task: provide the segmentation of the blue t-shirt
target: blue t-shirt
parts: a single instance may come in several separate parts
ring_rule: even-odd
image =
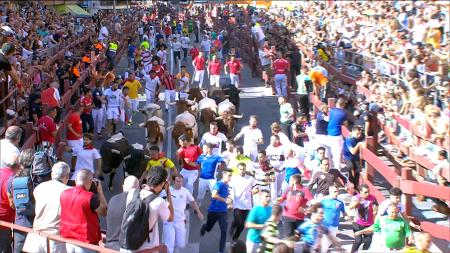
[[[350,151],[350,148],[354,148],[360,140],[357,139],[353,137],[349,137],[344,140],[343,151],[343,156],[345,160],[350,160],[355,161],[359,160],[359,152],[353,155]]]
[[[324,213],[324,217],[323,224],[327,226],[328,227],[338,227],[339,223],[340,214],[345,212],[345,208],[344,203],[340,200],[332,198],[326,198],[321,201],[321,203],[323,206]]]
[[[155,39],[157,41],[159,41],[159,39],[163,39],[164,37],[161,33],[157,33],[159,34],[156,34]]]
[[[288,184],[289,183],[290,177],[295,174],[301,174],[300,170],[296,167],[286,167],[285,170],[285,180]]]
[[[327,129],[329,137],[330,136],[338,136],[342,135],[341,128],[342,127],[343,123],[347,118],[347,114],[345,110],[338,108],[331,108],[329,114],[329,120]]]
[[[217,200],[213,198],[212,199],[210,205],[208,209],[209,212],[227,212],[227,205],[225,202]],[[229,188],[228,184],[227,184],[222,181],[218,181],[214,186],[212,191],[216,190],[218,192],[219,196],[225,199],[228,197],[229,193]]]
[[[134,54],[136,49],[136,46],[132,45],[129,45],[128,48],[128,57],[133,58],[134,58]]]
[[[329,231],[327,227],[321,223],[317,224],[313,223],[312,221],[308,219],[297,228],[296,231],[301,235],[301,239],[306,245],[310,250],[312,252],[320,252],[322,237],[328,235]]]
[[[268,220],[271,215],[272,211],[272,207],[270,206],[265,207],[260,205],[258,205],[253,208],[249,213],[246,221],[249,222],[257,224],[263,224]],[[261,236],[260,238],[261,229],[257,229],[251,228],[248,231],[247,236],[247,240],[249,240],[254,243],[261,243]]]
[[[205,179],[214,179],[215,172],[218,164],[222,162],[225,162],[223,158],[221,156],[215,155],[208,156],[204,154],[203,154],[197,159],[196,163],[201,165],[201,171],[200,178]]]
[[[324,118],[325,114],[323,112],[319,112],[316,117],[316,134],[323,135],[327,135],[328,133],[327,129],[328,127],[328,122],[324,120]]]

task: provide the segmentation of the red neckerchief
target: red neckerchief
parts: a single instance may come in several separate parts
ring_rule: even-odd
[[[220,132],[218,130],[214,135],[214,133],[210,131],[210,134],[214,136],[218,136],[216,135]]]
[[[93,144],[86,144],[86,146],[85,144],[83,148],[89,150],[95,149],[94,148]]]
[[[253,130],[257,128],[256,126],[254,127],[253,127],[249,125],[249,127],[252,131]]]

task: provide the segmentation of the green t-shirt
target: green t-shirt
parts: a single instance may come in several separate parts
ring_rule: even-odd
[[[259,205],[258,205],[254,207],[253,208],[249,213],[246,221],[249,222],[257,224],[263,224],[268,220],[271,215],[272,209],[271,205],[266,207]],[[261,234],[261,229],[257,229],[251,228],[248,231],[247,236],[247,240],[249,240],[254,243],[260,243],[261,241],[260,232]]]
[[[272,252],[275,245],[275,244],[272,243],[264,240],[264,237],[274,237],[278,238],[279,236],[279,232],[278,225],[275,221],[271,220],[268,220],[265,224],[265,226],[262,231],[261,233],[261,237],[262,237],[264,253],[270,253]]]
[[[375,232],[381,232],[385,239],[385,244],[386,248],[393,249],[402,249],[405,245],[405,238],[411,236],[411,231],[408,223],[404,221],[401,217],[394,219],[389,219],[388,216],[382,216],[376,220],[373,226]]]
[[[188,20],[187,23],[189,33],[192,33],[194,30],[194,21],[190,20]]]
[[[311,80],[309,76],[310,75],[308,75],[301,73],[300,75],[296,76],[297,86],[298,84],[297,93],[298,94],[308,94],[308,93],[305,81]]]
[[[291,118],[287,118],[287,116],[291,115],[293,113],[293,109],[291,104],[290,103],[286,103],[280,106],[280,122],[283,123],[292,123],[293,121],[293,119]]]

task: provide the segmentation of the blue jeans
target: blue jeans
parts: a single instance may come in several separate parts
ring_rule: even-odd
[[[17,253],[22,252],[22,251],[25,241],[27,234],[27,233],[15,230],[14,233],[14,252]]]
[[[202,230],[207,231],[205,232],[210,232],[213,227],[218,220],[219,224],[219,225],[221,233],[220,232],[221,238],[220,236],[219,252],[224,252],[226,241],[227,232],[226,234],[228,224],[227,219],[227,212],[208,212],[207,221],[205,222],[207,223],[202,226]]]

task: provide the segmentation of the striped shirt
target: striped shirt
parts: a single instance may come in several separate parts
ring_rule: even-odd
[[[166,90],[174,90],[176,85],[175,84],[175,79],[173,75],[168,74],[164,74],[161,79],[162,83],[164,86]]]
[[[279,231],[277,223],[271,219],[270,219],[268,220],[267,220],[261,233],[262,243],[262,249],[264,249],[260,252],[266,253],[270,253],[272,252],[275,245],[275,244],[272,243],[264,239],[267,237],[274,237],[278,238],[279,236]]]
[[[145,50],[141,52],[142,61],[145,66],[151,64],[151,52],[147,50]]]

